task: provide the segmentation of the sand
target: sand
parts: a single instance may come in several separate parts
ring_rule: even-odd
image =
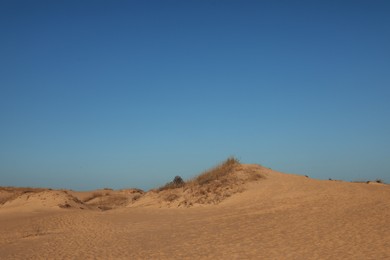
[[[0,259],[211,259],[390,259],[390,185],[316,180],[297,175],[279,173],[265,168],[256,168],[264,178],[243,184],[245,188],[223,200],[218,204],[201,204],[190,207],[179,207],[157,202],[156,195],[145,195],[133,202],[134,190],[118,191],[102,190],[83,193],[46,190],[33,193],[21,194],[0,206]],[[111,196],[122,199],[109,210],[99,208],[95,204],[85,202],[95,192],[108,192],[99,200],[109,204]],[[10,193],[2,192],[0,196],[10,196]],[[60,208],[59,204],[69,206]]]

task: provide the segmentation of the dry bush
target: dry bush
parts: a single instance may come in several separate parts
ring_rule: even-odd
[[[191,181],[195,184],[202,185],[218,180],[222,180],[235,170],[235,168],[240,165],[240,164],[239,160],[233,157],[231,157],[227,159],[227,160],[213,168],[204,172],[198,176],[194,179]]]
[[[186,185],[192,186],[197,185],[205,185],[213,183],[217,186],[221,186],[225,182],[227,182],[227,178],[240,164],[239,160],[233,157],[230,157],[222,163],[216,166],[211,169],[204,172],[198,176],[186,183],[180,176],[176,176],[172,181],[167,183],[163,186],[158,188],[157,191],[159,192],[161,191],[175,189],[184,187],[186,189]]]
[[[16,197],[15,196],[14,194],[9,194],[5,195],[2,195],[2,197],[0,197],[0,205],[2,205],[6,203],[7,201],[12,200]]]
[[[171,193],[167,194],[164,198],[164,200],[171,202],[179,198],[179,195],[178,195],[174,193]]]
[[[141,198],[143,196],[141,194],[137,194],[132,197],[132,202],[134,202]]]

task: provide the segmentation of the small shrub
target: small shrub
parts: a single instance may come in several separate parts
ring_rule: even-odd
[[[175,177],[172,182],[177,186],[183,186],[185,183],[181,177],[179,176],[175,176]]]
[[[185,182],[183,180],[180,176],[175,176],[173,180],[173,181],[170,182],[159,188],[158,187],[158,191],[162,191],[164,190],[180,188],[184,186],[185,186]]]

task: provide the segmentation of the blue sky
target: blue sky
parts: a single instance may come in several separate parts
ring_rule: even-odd
[[[163,184],[177,175],[189,178],[232,155],[247,163],[257,163],[280,171],[303,174],[322,179],[362,180],[380,178],[390,183],[390,5],[388,1],[3,1],[0,7],[0,185],[30,186],[81,189],[137,187],[147,189]]]

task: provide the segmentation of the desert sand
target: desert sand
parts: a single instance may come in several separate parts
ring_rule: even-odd
[[[390,259],[390,185],[382,184],[352,183],[339,181],[317,180],[298,175],[281,173],[258,165],[240,165],[222,179],[208,182],[202,186],[191,183],[183,187],[145,192],[136,189],[118,190],[107,189],[87,192],[78,192],[67,190],[0,188],[0,259],[212,259]]]

